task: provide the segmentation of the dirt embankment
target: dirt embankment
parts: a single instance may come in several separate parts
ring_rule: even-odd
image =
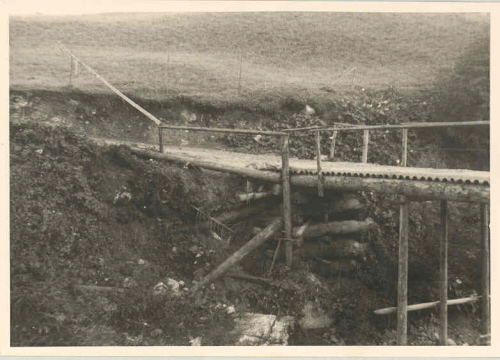
[[[186,299],[183,291],[219,264],[251,237],[253,227],[265,225],[272,213],[263,213],[252,221],[230,224],[234,233],[230,236],[197,229],[194,224],[235,206],[233,193],[245,191],[245,179],[194,168],[138,159],[122,146],[100,147],[83,135],[156,143],[157,132],[148,121],[113,98],[76,93],[31,92],[24,106],[19,92],[12,92],[10,139],[11,169],[11,293],[12,345],[188,345],[201,336],[204,345],[227,345],[235,342],[228,331],[234,326],[234,318],[228,308],[234,306],[237,312],[259,312],[281,316],[289,315],[301,319],[310,305],[322,310],[332,321],[328,329],[309,330],[298,327],[290,338],[290,344],[394,344],[395,318],[374,318],[373,310],[395,304],[397,240],[397,207],[393,198],[361,193],[367,207],[360,216],[372,216],[379,226],[362,240],[370,245],[372,252],[356,271],[337,277],[311,273],[311,261],[298,261],[295,270],[288,273],[280,260],[276,265],[269,285],[249,283],[225,277],[193,299]],[[411,207],[410,270],[410,303],[437,300],[438,238],[438,205],[431,203],[416,203]],[[453,205],[450,232],[450,297],[461,297],[479,289],[477,206]],[[453,310],[451,335],[457,343],[474,343],[477,304]],[[410,344],[434,344],[435,316],[426,314],[410,314]],[[266,276],[276,244],[271,242],[242,262],[241,269],[255,276]],[[179,107],[157,104],[150,110],[161,117],[183,123],[204,124],[200,114]],[[273,143],[258,144],[251,138],[241,141],[231,137],[205,138],[206,146],[230,147],[252,151],[256,148],[272,149]],[[223,121],[217,121],[218,126],[273,127],[273,120],[284,119],[286,115],[270,116],[265,124],[234,122],[242,112],[235,110],[222,115]],[[397,161],[399,151],[390,134],[382,134],[390,148],[374,148],[372,156],[380,161]],[[339,146],[339,157],[356,160],[360,139],[346,137]],[[312,116],[294,115],[289,126],[306,123],[316,124],[319,120]],[[311,157],[304,147],[294,147],[297,156]],[[200,143],[200,137],[186,138],[190,134],[182,133],[182,140]],[[306,145],[310,139],[294,139]],[[180,296],[175,295],[175,282],[179,287]],[[435,158],[436,164],[445,163],[445,159]],[[459,331],[466,326],[471,332]]]

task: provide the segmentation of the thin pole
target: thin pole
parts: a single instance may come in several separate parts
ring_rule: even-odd
[[[238,94],[242,93],[241,92],[241,86],[242,70],[242,58],[243,54],[240,55],[239,72],[238,89]]]
[[[447,274],[448,263],[448,209],[446,200],[441,200],[441,231],[440,254],[440,345],[447,345],[448,317],[447,309],[448,311],[448,294],[447,290],[448,286],[448,272]]]
[[[362,161],[363,163],[367,163],[368,152],[369,136],[369,130],[364,130],[363,135],[363,144]]]
[[[161,121],[130,99],[96,72],[89,66],[82,61],[67,48],[63,44],[58,41],[58,45],[60,46],[62,50],[66,52],[77,61],[90,72],[98,79],[102,82],[109,88],[124,100],[143,114],[158,125],[160,125]]]
[[[407,162],[408,144],[408,129],[403,129],[402,136],[402,155],[401,166],[407,166]]]
[[[316,135],[316,149],[317,167],[317,171],[318,191],[318,195],[319,197],[323,197],[324,195],[322,177],[321,153],[321,140],[320,133],[318,130],[315,135]]]
[[[481,339],[483,345],[491,345],[491,337],[485,336],[491,333],[490,301],[490,255],[489,232],[489,220],[488,205],[483,204],[480,206],[481,216],[481,232],[482,254],[482,309],[481,328],[483,337]]]
[[[406,197],[401,197],[400,214],[399,239],[399,251],[398,274],[398,293],[397,316],[397,345],[407,345],[407,311],[408,265],[408,245],[409,205]],[[406,155],[407,145],[407,129],[404,129],[402,142],[403,144],[403,153],[401,165],[406,167],[407,163]]]
[[[336,139],[338,132],[337,130],[334,130],[332,134],[332,139],[330,150],[330,160],[333,160],[334,158],[335,153]]]
[[[74,65],[73,58],[70,57],[70,64],[69,81],[68,86],[71,86],[72,84],[72,82],[73,70],[74,72],[73,67]]]
[[[397,316],[397,345],[407,345],[407,298],[408,276],[408,202],[404,202],[400,207],[400,218],[399,241],[399,252],[398,275],[398,293]],[[407,200],[404,197],[402,201]]]
[[[289,171],[289,134],[282,136],[282,181],[283,203],[283,216],[285,244],[286,262],[287,267],[291,267],[293,262],[293,250],[292,233],[291,198],[290,175]]]
[[[159,127],[158,129],[159,137],[159,152],[162,153],[164,152],[163,139],[163,128]]]

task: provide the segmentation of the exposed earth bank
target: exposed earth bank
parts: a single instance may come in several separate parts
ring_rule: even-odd
[[[371,217],[378,226],[355,239],[371,249],[353,270],[331,274],[320,271],[315,259],[297,257],[293,270],[287,270],[279,256],[270,277],[268,275],[277,241],[269,241],[248,256],[235,270],[262,280],[255,282],[231,276],[223,277],[191,299],[186,291],[252,237],[254,228],[266,226],[275,214],[271,208],[245,221],[229,223],[230,231],[195,226],[238,206],[234,194],[245,193],[246,182],[243,178],[187,166],[138,158],[124,145],[102,146],[91,139],[96,137],[143,143],[157,144],[158,134],[155,125],[112,95],[77,92],[31,91],[12,90],[11,94],[10,157],[11,342],[13,346],[186,345],[242,345],[242,334],[258,345],[395,345],[395,316],[376,317],[373,310],[396,305],[398,210],[396,197],[365,193],[356,194],[365,208],[348,216],[358,219]],[[427,104],[401,96],[393,91],[370,93],[361,90],[357,97],[333,100],[328,104],[311,104],[312,112],[303,103],[290,100],[268,108],[252,109],[209,106],[184,99],[167,103],[136,100],[167,124],[272,129],[324,125],[337,121],[349,123],[390,123],[426,120]],[[409,304],[438,300],[439,204],[432,201],[411,204]],[[479,208],[475,205],[451,203],[449,298],[468,297],[480,291]],[[410,135],[410,161],[411,166],[487,168],[487,162],[476,153],[452,154],[441,150],[453,134],[442,136],[423,131]],[[256,153],[277,151],[279,145],[270,139],[169,131],[167,144],[204,147]],[[476,303],[450,308],[449,338],[458,345],[478,344],[480,304]],[[409,345],[431,345],[437,343],[438,313],[434,310],[409,313]],[[390,165],[399,164],[401,147],[399,133],[381,132],[372,135],[369,161]],[[359,162],[362,136],[353,133],[338,139],[336,159]],[[312,136],[292,137],[292,156],[313,158]],[[329,153],[328,134],[324,134],[322,153]],[[262,327],[262,334],[244,330]],[[251,317],[252,313],[268,315]]]

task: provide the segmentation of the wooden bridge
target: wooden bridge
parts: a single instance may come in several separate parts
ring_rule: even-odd
[[[292,225],[291,200],[291,188],[317,188],[318,196],[323,198],[325,189],[352,191],[366,191],[401,195],[400,216],[398,283],[398,307],[376,310],[375,314],[386,314],[397,311],[398,320],[397,343],[404,346],[407,342],[407,311],[440,306],[440,344],[447,345],[447,306],[482,300],[482,340],[484,344],[490,344],[490,269],[489,224],[490,172],[482,171],[406,167],[408,129],[428,127],[489,126],[489,121],[455,123],[426,123],[393,125],[295,129],[278,132],[237,129],[224,129],[159,125],[159,152],[136,150],[136,155],[165,160],[241,175],[248,179],[256,179],[281,185],[283,218],[275,221],[191,289],[194,293],[219,277],[251,251],[260,245],[274,234],[284,228],[285,249],[287,266],[292,267],[294,236]],[[439,200],[441,208],[440,301],[408,306],[407,301],[408,279],[408,260],[409,202],[424,200]],[[448,266],[448,201],[480,203],[482,258],[482,297],[447,300],[448,283],[447,270]],[[163,146],[163,129],[252,134],[282,137],[281,156],[244,154],[202,149]],[[322,161],[320,131],[333,131],[331,153],[333,159],[336,134],[340,131],[363,131],[363,146],[362,163],[330,162]],[[401,166],[386,166],[367,163],[369,130],[401,130],[403,150]],[[289,159],[289,134],[294,131],[312,131],[316,133],[316,160]]]
[[[484,344],[490,344],[490,261],[489,228],[490,172],[464,170],[407,168],[408,130],[414,128],[464,126],[489,126],[489,121],[478,121],[455,123],[424,123],[372,126],[355,126],[344,124],[329,128],[308,128],[285,130],[278,132],[241,129],[221,129],[163,125],[161,121],[122,93],[64,46],[58,42],[61,49],[71,56],[72,71],[77,71],[79,63],[119,96],[155,123],[159,131],[159,152],[140,149],[131,149],[139,156],[173,161],[219,171],[235,173],[250,179],[256,179],[280,185],[279,190],[282,196],[282,217],[275,220],[190,290],[192,294],[216,279],[250,252],[271,237],[275,233],[284,229],[286,263],[291,268],[294,239],[292,224],[291,187],[317,188],[318,196],[323,198],[325,189],[332,189],[352,191],[367,191],[401,195],[399,237],[398,300],[396,309],[378,309],[378,315],[397,311],[397,343],[404,346],[407,342],[407,312],[416,308],[427,308],[440,305],[440,345],[447,345],[447,306],[476,300],[480,297],[449,300],[447,295],[448,283],[447,275],[448,247],[448,201],[479,203],[482,253],[482,338]],[[408,230],[409,201],[439,200],[441,207],[440,274],[440,301],[407,306],[408,270]],[[281,156],[231,154],[226,152],[222,154],[212,150],[167,148],[163,146],[163,129],[218,132],[272,136],[281,137]],[[329,162],[323,162],[320,150],[320,134],[324,130],[332,133],[330,158],[334,158],[336,135],[342,131],[363,131],[363,151],[361,164]],[[402,140],[403,150],[401,167],[367,164],[370,130],[402,130]],[[289,159],[289,134],[296,131],[316,133],[316,161]]]

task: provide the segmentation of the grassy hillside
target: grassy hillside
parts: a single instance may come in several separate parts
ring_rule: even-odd
[[[60,40],[91,66],[124,91],[155,98],[178,94],[214,99],[232,99],[246,97],[256,94],[287,93],[306,97],[327,96],[333,91],[345,92],[356,86],[378,89],[393,86],[399,89],[414,89],[429,86],[441,69],[452,67],[455,61],[477,40],[489,34],[489,18],[483,15],[435,14],[306,13],[199,13],[195,14],[109,14],[63,17],[10,17],[10,83],[15,87],[57,88],[68,85],[69,61],[55,45],[55,40]],[[101,91],[106,89],[88,73],[83,73],[73,81],[73,85],[86,90]],[[240,57],[242,57],[242,92],[238,94]],[[340,77],[355,65],[356,69],[343,78]]]

